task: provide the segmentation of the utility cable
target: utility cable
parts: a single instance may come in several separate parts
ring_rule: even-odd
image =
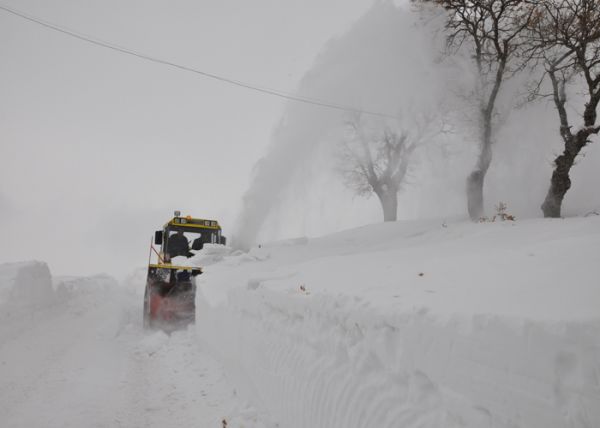
[[[308,104],[354,113],[397,119],[397,116],[374,111],[364,110],[313,98],[304,97],[269,88],[259,86],[225,77],[155,57],[104,41],[91,36],[80,33],[38,18],[21,11],[0,4],[0,9],[11,14],[49,29],[89,43],[148,61],[164,65],[200,75],[204,77],[269,95],[293,101]]]

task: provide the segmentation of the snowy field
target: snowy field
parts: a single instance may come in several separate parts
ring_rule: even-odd
[[[197,324],[175,333],[146,332],[140,327],[144,271],[138,271],[120,285],[108,276],[52,279],[44,262],[0,265],[0,427],[222,427],[224,418],[228,427],[344,427],[427,427],[594,428],[600,426],[600,216],[559,220],[530,220],[478,224],[439,220],[377,224],[316,239],[301,238],[261,245],[246,253],[210,245],[191,261],[205,266],[205,273],[198,278]]]

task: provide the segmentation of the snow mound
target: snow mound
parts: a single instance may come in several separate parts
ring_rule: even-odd
[[[257,252],[253,250],[247,253],[227,246],[215,244],[205,244],[202,250],[197,251],[192,257],[188,258],[184,256],[177,256],[172,259],[172,264],[176,266],[205,268],[212,265],[221,264],[229,266],[237,266],[244,263],[258,261],[267,259],[270,256],[260,251]],[[295,245],[284,241],[281,245]]]
[[[59,277],[54,280],[56,290],[68,294],[82,294],[91,293],[99,291],[105,291],[117,286],[118,282],[112,277],[106,274],[100,274],[86,277]]]
[[[177,266],[196,267],[202,267],[220,262],[227,256],[228,256],[234,251],[231,247],[215,244],[204,244],[202,250],[197,250],[192,257],[188,258],[184,256],[179,256],[172,258],[172,264]]]
[[[54,295],[50,271],[46,263],[38,261],[29,261],[27,262],[9,263],[0,265],[0,304],[8,304],[25,307],[37,308],[54,303]]]

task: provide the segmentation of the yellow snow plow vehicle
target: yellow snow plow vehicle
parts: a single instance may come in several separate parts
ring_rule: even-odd
[[[188,324],[195,321],[195,302],[196,290],[195,277],[202,273],[202,268],[194,265],[192,257],[207,244],[215,244],[226,245],[226,239],[221,233],[221,227],[217,221],[181,216],[180,211],[175,211],[174,217],[163,226],[162,230],[156,231],[150,246],[150,252],[144,298],[143,319],[145,328],[150,328],[158,326],[167,327],[175,327]]]

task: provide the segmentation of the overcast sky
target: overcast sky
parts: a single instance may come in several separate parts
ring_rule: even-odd
[[[237,214],[253,165],[262,156],[286,103],[281,100],[125,55],[80,41],[0,11],[0,138],[2,161],[0,172],[0,207],[2,240],[0,262],[35,259],[48,261],[54,274],[86,274],[105,272],[121,275],[145,263],[151,233],[168,219],[175,208],[189,214],[220,219],[226,234]],[[2,0],[2,4],[75,31],[160,58],[241,81],[292,92],[327,41],[347,30],[372,4],[371,0],[279,0],[159,1]]]

